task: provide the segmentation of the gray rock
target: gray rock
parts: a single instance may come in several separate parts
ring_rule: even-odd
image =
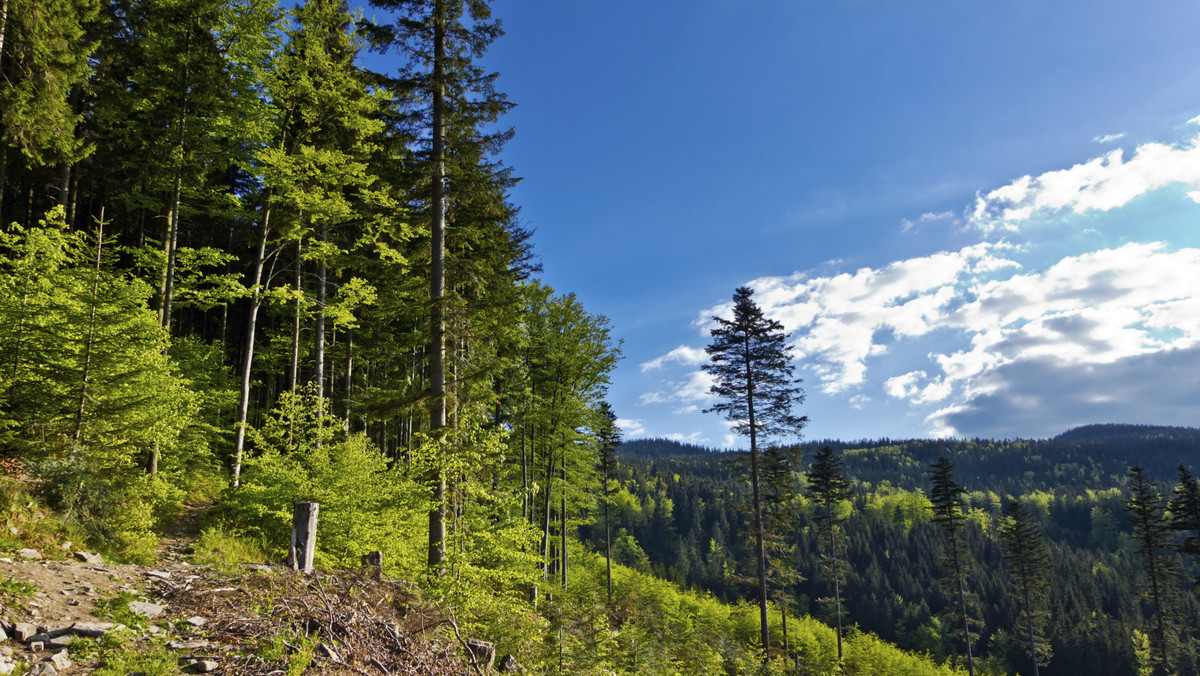
[[[28,548],[24,548],[19,550],[17,553],[21,558],[29,560],[39,560],[43,558],[42,554],[36,550]]]
[[[0,675],[6,676],[13,673],[16,666],[14,662],[10,661],[0,662]]]
[[[152,618],[162,614],[165,609],[162,605],[147,602],[135,601],[129,603],[129,608],[131,612],[147,618]]]
[[[189,624],[195,627],[200,627],[204,626],[207,622],[206,618],[199,616],[192,616],[185,621]]]
[[[50,639],[47,643],[47,648],[66,648],[74,641],[76,637],[72,635],[64,635]]]
[[[214,671],[219,668],[219,664],[215,661],[211,660],[200,660],[190,665],[187,669],[193,673],[206,673]]]
[[[524,670],[522,668],[513,655],[508,654],[501,659],[497,670],[504,673],[520,673]]]
[[[109,622],[75,622],[69,629],[73,635],[91,638],[98,638],[103,636],[113,629],[115,625]]]
[[[45,646],[45,641],[31,641],[28,645],[29,650],[33,652],[40,652],[44,650]]]
[[[41,662],[31,666],[29,670],[25,672],[27,676],[58,676],[58,672],[53,663],[51,662]]]
[[[3,626],[0,626],[0,642],[7,641],[9,637]]]
[[[145,574],[146,576],[158,579],[165,580],[169,580],[171,576],[170,572],[162,571],[146,571]]]
[[[174,650],[193,650],[199,648],[207,647],[209,645],[209,641],[204,639],[192,639],[194,640],[171,641],[167,643],[167,648]]]
[[[50,662],[55,666],[57,670],[65,670],[71,667],[72,663],[69,657],[68,651],[64,649],[57,652],[49,658]]]
[[[79,561],[93,565],[104,565],[104,560],[101,554],[82,551],[77,551],[73,553],[75,557]]]
[[[467,642],[470,650],[474,657],[476,662],[486,671],[490,670],[494,663],[496,655],[495,646],[493,643],[483,641],[475,639],[471,639]]]
[[[26,643],[39,632],[37,626],[29,623],[17,623],[14,627],[14,635],[19,642]]]

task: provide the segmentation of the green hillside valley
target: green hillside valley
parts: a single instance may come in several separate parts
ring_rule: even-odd
[[[487,0],[0,0],[0,674],[360,674],[1075,676],[1200,676],[1200,430],[1194,428],[1200,348],[1200,251],[1171,238],[1196,221],[1163,205],[1168,198],[1200,205],[1200,141],[1187,139],[1200,115],[1123,159],[1119,148],[1062,174],[1015,153],[1051,142],[987,142],[1015,155],[1002,165],[968,169],[951,138],[906,138],[889,124],[966,135],[926,115],[972,101],[978,76],[951,57],[900,69],[927,39],[893,43],[892,19],[847,2],[797,9],[785,3],[541,3]],[[1116,186],[1126,202],[1154,212],[1145,242],[1121,232],[1085,253],[1124,202],[1102,191]],[[954,82],[914,97],[924,108],[856,98],[941,74]],[[824,70],[822,54],[847,67],[869,60],[881,80]],[[1021,230],[1054,209],[1071,227]],[[1111,145],[1124,135],[1098,129],[1084,142]],[[869,159],[866,147],[907,153],[901,159]],[[790,71],[780,67],[759,49],[786,50]]]

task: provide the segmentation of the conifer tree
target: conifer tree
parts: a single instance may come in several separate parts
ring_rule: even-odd
[[[1165,514],[1166,500],[1158,489],[1158,484],[1149,480],[1140,466],[1129,469],[1127,485],[1130,496],[1124,503],[1132,528],[1132,537],[1138,544],[1137,553],[1142,559],[1145,579],[1139,586],[1144,599],[1152,605],[1153,612],[1148,633],[1152,645],[1151,666],[1155,676],[1173,674],[1175,653],[1180,644],[1176,625],[1174,585],[1178,575],[1177,563],[1171,551],[1170,522]]]
[[[411,138],[421,140],[415,169],[419,184],[428,186],[428,193],[422,195],[429,225],[429,431],[444,450],[450,394],[447,389],[447,332],[448,302],[447,271],[448,205],[468,205],[470,188],[495,187],[494,177],[507,179],[507,172],[490,159],[512,132],[484,133],[511,104],[494,88],[495,74],[488,74],[475,63],[502,32],[498,21],[492,19],[489,0],[372,0],[371,5],[397,14],[392,25],[363,25],[380,51],[397,47],[410,58],[405,71],[391,81],[392,87],[418,92],[418,104],[409,122]],[[434,500],[429,516],[428,560],[431,569],[440,570],[445,559],[447,493],[446,478],[440,459],[431,469],[430,482]],[[503,209],[502,195],[493,190],[484,192],[485,210]]]
[[[953,621],[959,628],[956,632],[965,646],[968,674],[974,675],[973,643],[976,635],[974,628],[976,622],[970,613],[971,597],[966,588],[966,577],[969,564],[969,556],[961,540],[961,532],[966,526],[966,516],[964,512],[964,499],[965,489],[955,481],[952,462],[944,456],[940,456],[929,472],[932,483],[930,495],[932,520],[941,526],[946,535],[947,549],[943,564],[948,576],[946,581],[957,601]]]
[[[1050,657],[1050,646],[1043,633],[1050,617],[1046,605],[1051,565],[1044,539],[1031,514],[1020,502],[1012,501],[1005,508],[999,531],[1004,560],[1008,570],[1010,583],[1019,599],[1020,611],[1018,622],[1026,635],[1034,676],[1039,676],[1039,666],[1048,664]]]
[[[597,434],[599,445],[599,461],[602,480],[602,494],[604,513],[606,575],[608,604],[612,604],[611,540],[610,510],[611,496],[609,481],[615,465],[615,451],[621,442],[620,430],[616,423],[616,416],[608,402],[602,401],[598,410],[599,419]]]
[[[1178,546],[1178,552],[1189,557],[1196,567],[1200,567],[1200,480],[1193,476],[1184,463],[1178,465],[1179,483],[1175,488],[1169,504],[1169,510],[1171,514],[1171,528],[1183,536],[1183,540]],[[1200,573],[1192,580],[1192,589],[1200,592]]]
[[[704,412],[719,412],[730,422],[733,431],[749,439],[749,450],[744,456],[748,466],[752,498],[751,535],[755,548],[761,642],[765,660],[769,658],[769,631],[767,613],[766,558],[759,442],[770,437],[797,436],[808,418],[794,414],[794,408],[804,401],[799,379],[795,377],[787,335],[778,321],[766,318],[752,298],[753,290],[742,286],[734,291],[732,318],[712,317],[717,326],[711,330],[712,341],[706,349],[710,361],[701,368],[714,379],[710,391],[719,400]]]
[[[851,483],[845,475],[841,457],[828,446],[823,446],[817,453],[807,474],[807,492],[817,507],[814,516],[818,538],[827,549],[822,556],[823,574],[833,588],[837,627],[838,662],[843,659],[841,589],[845,564],[841,556],[839,523],[845,519],[838,511],[839,503],[852,498]]]

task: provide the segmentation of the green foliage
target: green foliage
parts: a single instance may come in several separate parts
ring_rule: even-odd
[[[214,566],[223,571],[231,571],[240,563],[263,563],[267,560],[262,548],[258,542],[236,530],[231,530],[218,525],[204,528],[199,535],[194,548],[193,559],[197,564]]]

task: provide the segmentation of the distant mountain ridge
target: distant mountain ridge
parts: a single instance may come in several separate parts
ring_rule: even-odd
[[[1066,443],[1098,443],[1102,442],[1137,443],[1158,441],[1181,443],[1200,443],[1200,428],[1173,426],[1113,423],[1098,423],[1074,427],[1048,440]],[[657,458],[702,455],[725,452],[729,449],[712,448],[665,438],[642,438],[623,442],[617,449],[619,453],[646,458]],[[917,439],[903,440],[882,438],[877,440],[858,440],[848,441],[836,440],[804,441],[801,445],[808,449],[815,449],[825,445],[832,445],[835,449],[880,446],[923,440]]]
[[[1182,442],[1200,442],[1200,429],[1189,427],[1183,427],[1125,424],[1090,424],[1073,428],[1053,438],[1052,440],[1071,443],[1090,442],[1141,442],[1155,440]]]

